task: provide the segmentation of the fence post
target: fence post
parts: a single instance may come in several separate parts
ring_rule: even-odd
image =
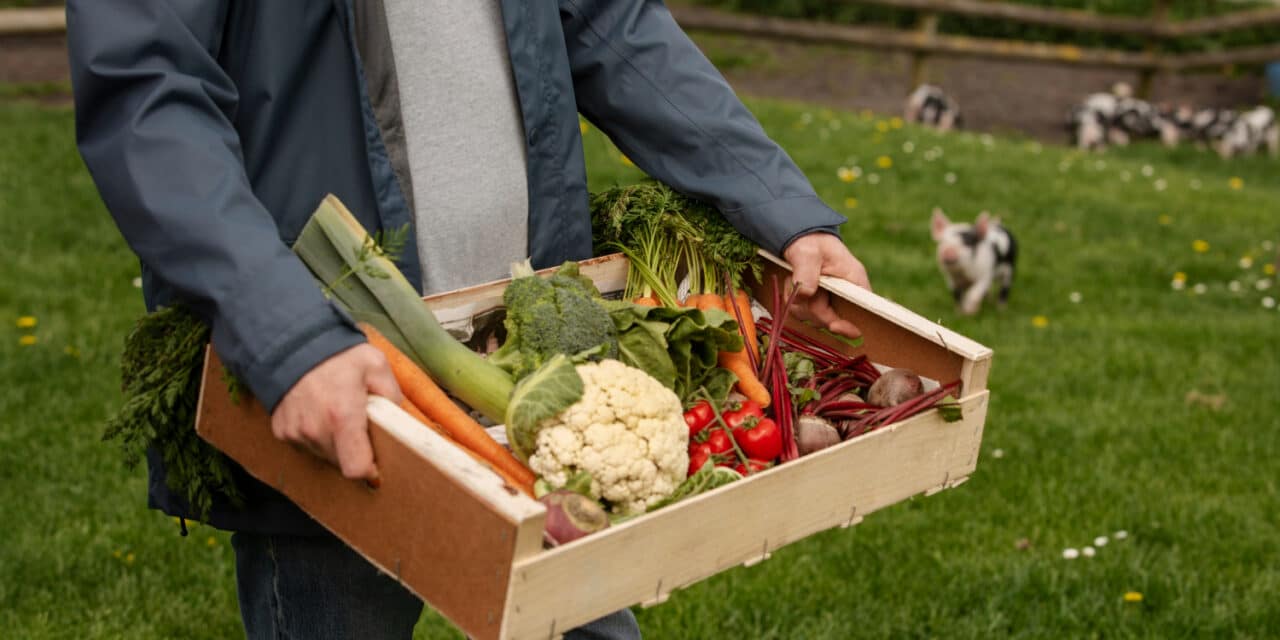
[[[936,37],[938,29],[939,14],[935,12],[924,12],[919,17],[917,24],[917,30],[922,45],[927,45]],[[911,77],[909,92],[924,82],[926,60],[928,56],[923,46],[912,52],[910,73]]]
[[[1162,27],[1167,23],[1170,0],[1154,0],[1151,16],[1151,29],[1145,37],[1144,51],[1158,57],[1159,53],[1162,48],[1164,33]],[[1155,76],[1159,73],[1159,67],[1147,67],[1140,70],[1136,96],[1144,100],[1149,100]]]

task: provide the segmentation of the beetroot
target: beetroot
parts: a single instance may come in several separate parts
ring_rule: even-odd
[[[544,538],[553,546],[564,544],[608,527],[610,523],[606,512],[597,502],[586,496],[566,489],[560,489],[547,494],[539,499],[547,509],[544,532]]]
[[[869,387],[867,394],[867,401],[872,404],[888,407],[898,405],[906,401],[924,394],[923,383],[919,376],[907,369],[898,368],[886,371]]]
[[[838,444],[841,440],[839,433],[829,420],[814,415],[801,415],[796,424],[796,441],[799,453],[802,456]]]

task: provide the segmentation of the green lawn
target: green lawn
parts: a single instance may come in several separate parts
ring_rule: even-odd
[[[992,401],[981,460],[972,481],[957,489],[885,509],[854,529],[830,531],[785,548],[760,566],[732,570],[674,594],[665,605],[637,612],[648,638],[1059,637],[1268,637],[1280,628],[1280,514],[1275,460],[1280,453],[1280,312],[1263,304],[1280,293],[1266,272],[1280,239],[1280,162],[1259,158],[1224,163],[1208,154],[1143,146],[1092,157],[1023,140],[960,134],[942,136],[872,117],[775,102],[751,102],[761,120],[811,177],[824,199],[851,217],[844,234],[868,267],[877,291],[993,348]],[[69,111],[0,102],[0,262],[6,269],[0,294],[0,547],[0,630],[14,638],[224,638],[240,633],[227,535],[198,525],[183,539],[175,522],[145,508],[143,472],[124,470],[113,447],[99,442],[101,423],[119,402],[116,363],[123,336],[141,310],[135,262],[115,231],[74,149]],[[1022,242],[1022,262],[1009,309],[957,318],[933,262],[927,215],[934,205],[961,219],[986,209],[1001,216]],[[641,177],[591,128],[586,139],[594,189]],[[430,613],[417,632],[420,638],[461,637]],[[1063,559],[1064,548],[1083,548],[1101,534],[1112,537],[1092,558]],[[732,522],[709,535],[733,536]]]

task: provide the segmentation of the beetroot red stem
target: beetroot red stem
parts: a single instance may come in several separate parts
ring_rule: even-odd
[[[726,273],[725,278],[726,291],[728,289],[730,299],[735,302],[732,304],[734,316],[739,325],[739,333],[744,340],[744,348],[747,352],[748,359],[751,365],[752,371],[759,375],[762,362],[758,362],[758,357],[752,346],[745,344],[748,337],[743,329],[745,327],[743,315],[736,302],[737,296],[737,292],[733,287],[732,282]]]
[[[856,411],[863,411],[865,410],[878,411],[886,408],[879,405],[855,401],[838,401],[824,404],[822,408],[823,412]]]
[[[859,429],[863,427],[875,427],[895,423],[922,412],[931,407],[953,390],[960,386],[961,381],[957,380],[942,386],[932,391],[895,406],[884,408],[864,416],[854,424],[853,431],[855,435],[864,432]]]
[[[757,326],[770,333],[771,340],[777,339],[790,350],[805,354],[814,360],[817,365],[825,368],[838,364],[836,360],[827,352],[790,339],[790,330],[784,330],[779,338],[778,333],[773,330],[773,323],[762,317]]]
[[[783,367],[780,351],[779,328],[785,327],[785,323],[798,292],[798,288],[794,288],[784,301],[781,295],[781,287],[775,275],[774,280],[774,296],[776,305],[772,311],[773,320],[770,332],[771,337],[767,354],[765,358],[764,373],[767,377],[773,367]]]

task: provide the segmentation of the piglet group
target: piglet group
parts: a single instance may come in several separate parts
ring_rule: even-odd
[[[935,208],[932,214],[931,229],[936,245],[937,261],[948,286],[951,290],[960,313],[964,315],[975,315],[979,311],[984,298],[998,286],[998,302],[1002,308],[1007,301],[1014,275],[1017,252],[1017,245],[1011,233],[1000,225],[999,218],[993,218],[986,212],[982,212],[972,224],[951,222],[940,208]]]

